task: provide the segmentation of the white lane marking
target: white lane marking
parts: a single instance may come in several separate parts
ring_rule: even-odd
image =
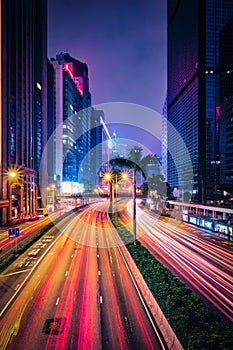
[[[57,306],[60,300],[60,297],[58,297],[56,302],[56,306]]]
[[[68,271],[66,271],[65,276],[67,276],[68,275]]]
[[[98,273],[99,277],[101,275],[101,271],[99,269]]]
[[[74,255],[72,253],[71,257],[72,259]]]
[[[15,292],[20,286],[20,284],[17,284],[16,288],[15,286]]]
[[[0,317],[1,317],[9,306],[16,296],[21,288],[23,287],[26,282],[32,274],[39,264],[43,259],[48,252],[53,246],[56,242],[62,235],[64,233],[60,233],[58,237],[52,243],[42,255],[38,260],[34,266],[32,268],[29,273],[25,278],[21,284],[20,287],[12,296],[8,301],[0,312]]]
[[[27,270],[23,270],[15,272],[9,273],[10,274],[1,275],[0,278],[7,277],[17,274],[20,274],[21,273],[30,271],[30,269],[25,269]]]
[[[103,302],[103,298],[104,297],[100,296],[100,301],[101,305]]]
[[[154,321],[150,314],[149,309],[145,302],[143,298],[140,290],[132,273],[130,267],[125,258],[120,246],[119,245],[118,249],[126,268],[133,283],[138,295],[141,301],[145,311],[148,317],[155,332],[158,338],[159,342],[162,347],[163,350],[165,350],[164,342],[163,341],[158,331]]]
[[[101,257],[99,255],[99,254],[97,254],[97,258]]]

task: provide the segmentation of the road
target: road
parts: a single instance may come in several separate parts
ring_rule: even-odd
[[[28,253],[13,264],[5,273],[0,275],[0,283],[5,289],[5,295],[12,295],[16,294],[6,310],[1,311],[4,307],[1,303],[0,336],[0,349],[18,349],[22,350],[35,349],[91,349],[95,350],[102,349],[165,349],[158,340],[157,336],[139,297],[116,242],[115,233],[106,214],[106,203],[100,203],[87,208],[83,212],[61,221],[57,226],[62,233],[54,234],[49,234],[50,244],[44,247],[34,258],[32,263],[26,266]]]
[[[183,224],[178,226],[174,220],[174,226],[165,219],[165,221],[137,205],[137,233],[139,241],[150,251],[152,255],[165,266],[169,268],[173,273],[189,287],[209,305],[222,314],[227,321],[233,322],[232,309],[233,311],[233,276],[232,253],[232,247],[226,245],[222,242],[212,240],[213,235],[209,234],[203,233],[197,228],[188,227]],[[128,223],[132,222],[132,201],[120,213],[120,218],[125,225],[132,230],[132,225]]]
[[[39,230],[54,221],[58,218],[63,214],[64,214],[64,211],[60,211],[58,212],[49,214],[49,216],[33,221],[26,221],[28,220],[23,221],[17,225],[13,226],[9,226],[7,229],[6,225],[4,231],[1,230],[0,237],[0,258],[1,258],[7,255],[12,251],[17,251],[17,247],[25,241],[30,237],[30,238],[35,235],[36,235]],[[20,233],[19,237],[9,237],[8,234],[8,229],[13,227],[17,227],[20,229]]]

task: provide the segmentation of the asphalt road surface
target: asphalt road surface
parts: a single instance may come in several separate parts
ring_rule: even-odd
[[[105,210],[101,210],[108,203],[101,203],[88,208],[77,214],[63,220],[57,225],[62,233],[56,234],[52,231],[27,252],[22,256],[9,268],[0,275],[0,290],[1,294],[0,311],[0,349],[36,350],[41,349],[91,349],[95,350],[104,349],[110,350],[143,349],[165,349],[158,339],[157,335],[132,281],[119,248],[116,243],[116,232],[112,228]]]

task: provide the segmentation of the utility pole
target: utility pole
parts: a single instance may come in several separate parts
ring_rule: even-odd
[[[134,241],[135,246],[136,244],[136,170],[135,168],[131,169],[133,170],[133,229]]]

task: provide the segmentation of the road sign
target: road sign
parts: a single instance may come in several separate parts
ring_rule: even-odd
[[[20,234],[20,229],[18,228],[10,228],[8,231],[8,236],[11,237],[18,237]]]

